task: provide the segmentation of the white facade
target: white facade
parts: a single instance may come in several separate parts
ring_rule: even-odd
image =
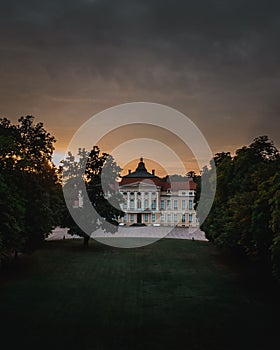
[[[119,189],[124,198],[124,203],[122,206],[122,210],[127,214],[119,221],[121,222],[130,225],[134,223],[143,223],[150,226],[151,225],[191,227],[199,227],[198,222],[196,217],[196,213],[194,209],[194,204],[195,190],[183,189],[187,184],[182,181],[182,189],[173,190],[171,189],[162,190],[161,186],[156,186],[151,180],[147,181],[138,181],[123,185]]]

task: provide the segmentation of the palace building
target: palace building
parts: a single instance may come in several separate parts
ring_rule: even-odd
[[[121,208],[125,212],[125,216],[120,220],[123,224],[130,225],[135,223],[142,224],[149,226],[168,226],[195,227],[199,226],[194,207],[194,201],[196,185],[192,178],[188,178],[183,181],[172,181],[169,177],[161,178],[156,175],[153,169],[151,173],[147,171],[143,158],[141,158],[135,171],[129,170],[128,174],[123,176],[119,184],[119,190],[122,194],[124,198],[124,203]]]

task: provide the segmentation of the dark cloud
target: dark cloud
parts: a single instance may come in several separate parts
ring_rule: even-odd
[[[225,145],[224,137],[230,143],[246,142],[247,138],[265,131],[278,142],[276,129],[279,125],[280,57],[279,35],[280,31],[280,4],[276,1],[191,1],[157,0],[135,1],[91,0],[49,1],[45,2],[14,0],[1,3],[2,20],[0,27],[0,71],[1,113],[13,115],[30,110],[47,118],[52,126],[59,119],[74,119],[73,103],[77,103],[75,109],[76,119],[80,107],[80,115],[91,113],[94,105],[97,110],[114,104],[134,100],[153,100],[179,108],[194,119],[211,140],[214,148]]]

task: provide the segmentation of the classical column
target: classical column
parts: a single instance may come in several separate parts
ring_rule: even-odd
[[[152,204],[151,206],[152,202],[152,194],[150,191],[148,194],[149,198],[148,196],[149,204],[149,208],[151,211]]]
[[[134,208],[136,211],[137,207],[137,199],[138,201],[137,196],[137,192],[134,192]]]
[[[157,191],[156,193],[156,209],[158,212],[159,208],[159,196],[157,195],[159,195]]]
[[[144,192],[141,192],[141,206],[142,212],[145,208],[144,207]]]
[[[127,210],[131,209],[130,208],[130,192],[127,192]]]

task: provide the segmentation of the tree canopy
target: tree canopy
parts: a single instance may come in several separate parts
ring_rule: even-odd
[[[62,195],[59,170],[55,166],[52,160],[55,139],[44,128],[42,123],[35,124],[33,116],[20,117],[17,124],[12,124],[8,119],[4,118],[0,119],[0,209],[1,213],[0,234],[0,251],[2,256],[11,252],[22,252],[31,251],[40,245],[44,239],[59,222],[60,218],[62,202]]]
[[[214,204],[209,215],[201,227],[206,233],[207,238],[215,244],[249,256],[256,260],[271,264],[274,275],[280,279],[280,210],[280,161],[279,152],[267,136],[259,136],[249,146],[245,146],[237,150],[235,157],[228,153],[218,153],[214,158],[217,174],[217,187]],[[208,173],[204,171],[201,176],[209,176],[210,169]]]
[[[73,235],[75,234],[84,238],[84,245],[88,245],[91,233],[100,228],[112,232],[116,231],[118,223],[118,219],[124,215],[120,207],[123,199],[117,188],[117,182],[121,169],[116,163],[111,155],[105,153],[101,153],[100,148],[95,145],[89,153],[84,149],[79,149],[77,160],[70,151],[63,163],[64,195],[69,208],[65,212],[63,222],[63,226],[69,228],[69,234]],[[91,206],[95,209],[98,215],[92,215]],[[73,218],[73,216],[79,217],[80,226]],[[84,199],[82,204],[77,202],[79,197]],[[85,200],[87,194],[89,201]]]

